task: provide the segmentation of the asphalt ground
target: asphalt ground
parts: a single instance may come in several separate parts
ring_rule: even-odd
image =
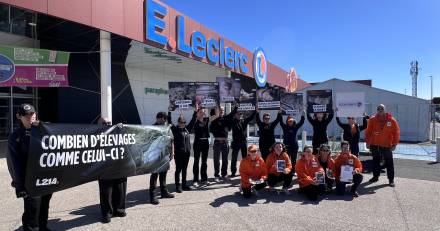
[[[303,195],[297,193],[298,186],[295,179],[291,191],[291,195],[285,195],[281,192],[270,192],[264,188],[258,198],[245,199],[238,193],[239,177],[230,179],[176,195],[175,199],[160,199],[160,204],[156,206],[149,204],[148,189],[149,175],[136,176],[128,178],[127,203],[127,218],[113,218],[110,224],[100,224],[99,194],[97,182],[93,182],[55,193],[52,198],[49,219],[49,227],[54,230],[226,230],[396,230],[440,230],[440,164],[423,161],[395,160],[396,178],[396,187],[392,188],[387,185],[386,173],[381,175],[379,182],[371,184],[366,181],[372,176],[368,173],[364,174],[364,180],[359,189],[360,197],[354,198],[347,196],[340,197],[333,194],[321,196],[318,202],[308,202]],[[19,230],[21,226],[22,200],[16,199],[13,189],[10,185],[10,179],[5,161],[3,157],[0,161],[0,205],[0,230]],[[174,192],[174,164],[173,163],[167,179],[169,191]],[[367,156],[362,158],[367,171],[372,158]],[[212,159],[208,159],[208,175],[213,176]],[[188,169],[188,179],[192,179],[192,157]]]

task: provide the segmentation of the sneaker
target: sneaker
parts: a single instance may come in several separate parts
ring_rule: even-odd
[[[214,182],[218,183],[222,181],[221,180],[220,177],[215,177],[214,180]]]
[[[193,187],[197,188],[198,187],[200,186],[198,182],[193,182]]]
[[[176,192],[178,193],[182,193],[182,189],[179,185],[177,188],[176,186]]]
[[[159,203],[158,199],[156,197],[152,197],[150,200],[150,203],[154,205],[158,205]]]
[[[161,198],[174,198],[175,196],[167,191],[163,191],[165,192],[161,192]]]
[[[353,195],[351,196],[355,197],[359,197],[359,194],[355,191],[350,193]]]
[[[368,181],[371,183],[377,182],[378,181],[378,177],[373,177]]]
[[[389,186],[391,187],[395,187],[395,183],[393,182],[389,182]]]
[[[203,180],[200,184],[200,186],[209,186],[210,184],[210,182],[206,180],[204,182]]]
[[[289,190],[287,189],[289,188],[283,188],[283,190],[286,195],[290,195],[291,194]]]
[[[186,185],[185,184],[182,188],[183,191],[191,191],[192,189],[192,188]]]
[[[115,217],[126,217],[127,213],[125,212],[116,212],[112,215]]]
[[[101,222],[104,223],[110,223],[111,221],[111,217],[109,216],[106,216],[102,217],[102,218]]]
[[[235,173],[233,174],[232,174],[227,177],[232,178],[233,178],[237,176]]]

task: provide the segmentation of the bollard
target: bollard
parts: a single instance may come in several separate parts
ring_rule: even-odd
[[[437,137],[436,140],[436,162],[440,162],[440,137]]]
[[[306,131],[302,131],[302,148],[303,150],[306,144],[307,138],[307,132]]]

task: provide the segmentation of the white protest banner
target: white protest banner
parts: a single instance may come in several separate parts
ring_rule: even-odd
[[[339,93],[336,93],[336,98],[337,116],[340,117],[363,117],[363,115],[365,111],[365,93],[363,92],[343,92]]]

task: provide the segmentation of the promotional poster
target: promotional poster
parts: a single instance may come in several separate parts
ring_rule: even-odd
[[[332,113],[333,111],[332,96],[332,90],[310,90],[308,91],[307,92],[307,113]]]
[[[194,109],[193,104],[193,100],[194,100],[196,96],[195,87],[194,83],[188,82],[170,82],[168,83],[169,89],[169,96],[170,108],[169,106],[170,111],[181,110],[192,110]]]
[[[299,115],[304,109],[303,97],[303,93],[293,93],[283,92],[281,93],[280,102],[283,115]]]
[[[216,82],[196,82],[197,83],[194,83],[195,87],[196,97],[195,96],[194,106],[198,105],[202,108],[214,108],[218,106],[219,104],[219,84]]]
[[[257,98],[258,108],[264,110],[279,110],[280,106],[280,88],[278,87],[267,87],[265,88],[261,88],[257,89]]]
[[[239,102],[240,98],[240,96],[241,84],[239,79],[235,79],[228,77],[217,77],[216,81],[218,82],[219,86],[219,92],[220,102],[225,103],[235,103]]]
[[[126,125],[120,124],[111,126],[78,124],[59,124],[41,123],[37,126],[33,126],[31,132],[31,138],[28,157],[25,182],[26,190],[33,196],[48,194],[100,179],[114,179],[155,172],[161,172],[168,169],[171,156],[173,135],[169,126],[156,126]]]
[[[341,93],[336,93],[336,100],[337,116],[340,117],[363,117],[363,115],[365,111],[365,93],[363,92],[345,92]]]

